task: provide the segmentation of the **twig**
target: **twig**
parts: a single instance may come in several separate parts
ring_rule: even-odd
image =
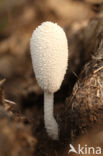
[[[103,66],[100,67],[92,73],[94,73],[94,74],[101,70],[102,68],[103,70]]]

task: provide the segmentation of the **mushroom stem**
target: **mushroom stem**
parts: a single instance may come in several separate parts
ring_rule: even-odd
[[[53,138],[54,140],[58,140],[58,125],[54,117],[53,111],[54,99],[54,95],[55,94],[51,93],[44,92],[44,115],[45,127],[47,132],[49,136]]]

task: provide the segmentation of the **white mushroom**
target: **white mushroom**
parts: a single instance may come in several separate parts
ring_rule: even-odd
[[[44,22],[34,30],[30,43],[31,53],[33,67],[37,81],[39,85],[44,91],[44,115],[45,127],[48,134],[51,138],[55,140],[58,139],[58,125],[54,117],[53,112],[53,107],[54,91],[55,93],[59,89],[64,78],[65,73],[66,73],[68,58],[68,50],[67,39],[65,33],[62,28],[55,23],[49,22]]]

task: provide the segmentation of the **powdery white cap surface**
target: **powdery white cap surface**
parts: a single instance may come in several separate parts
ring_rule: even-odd
[[[55,92],[59,89],[64,78],[65,73],[66,73],[68,58],[68,50],[67,39],[65,33],[62,28],[55,23],[49,22],[44,22],[34,30],[30,43],[30,44],[32,59],[33,66],[35,73],[36,78],[40,87],[44,90],[48,92],[54,93]]]

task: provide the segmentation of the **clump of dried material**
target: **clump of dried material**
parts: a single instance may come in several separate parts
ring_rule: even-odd
[[[72,135],[73,136],[78,136],[78,135],[86,133],[88,129],[93,128],[96,126],[102,126],[103,118],[103,60],[101,59],[97,60],[93,60],[86,64],[83,71],[82,71],[78,80],[74,87],[73,92],[70,98],[67,98],[67,109],[65,113],[66,115],[66,124],[69,123],[70,123],[71,127],[70,128],[68,124],[67,126],[67,129],[71,128],[70,132]]]

